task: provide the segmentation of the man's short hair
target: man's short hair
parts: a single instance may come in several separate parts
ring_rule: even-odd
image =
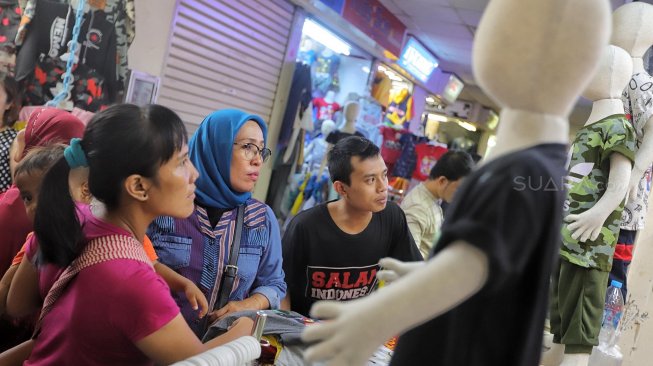
[[[359,157],[361,161],[370,158],[378,156],[380,152],[379,148],[371,141],[363,137],[355,136],[351,136],[340,140],[336,143],[328,154],[328,168],[332,182],[340,181],[348,185],[351,184],[350,176],[353,170],[351,162],[351,157]]]
[[[474,162],[471,156],[467,153],[463,151],[450,151],[441,156],[441,157],[433,167],[430,172],[429,179],[434,180],[441,176],[451,181],[455,181],[469,174],[474,166]]]

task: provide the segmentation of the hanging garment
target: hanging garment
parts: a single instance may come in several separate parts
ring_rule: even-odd
[[[440,146],[436,146],[426,143],[420,143],[415,146],[415,150],[417,157],[415,170],[414,171],[412,177],[420,181],[425,181],[429,176],[430,172],[442,155],[444,155],[448,150],[447,148]]]
[[[313,65],[314,71],[313,78],[313,97],[324,97],[329,89],[335,92],[339,92],[339,84],[338,70],[340,62],[340,57],[333,53],[329,55],[324,51],[318,55],[314,64]]]
[[[407,128],[409,122],[412,117],[412,107],[413,109],[412,97],[407,89],[402,89],[397,95],[393,97],[387,109],[385,117],[385,123],[396,128]]]
[[[118,92],[121,92],[124,86],[128,70],[128,49],[135,37],[135,8],[133,0],[106,0],[96,1],[90,0],[89,3],[106,14],[106,18],[110,23],[114,24],[116,37],[116,69]],[[31,24],[36,12],[37,0],[28,0],[22,10],[22,17],[14,38],[16,46],[22,46],[24,42]],[[52,0],[52,2],[57,2],[63,4],[69,4],[72,0]]]
[[[75,18],[74,11],[69,5],[44,0],[39,2],[32,24],[17,58],[16,79],[27,84],[28,95],[25,103],[35,105],[42,104],[52,98],[53,93],[52,89],[61,81],[61,77],[55,77],[56,74],[63,74],[66,64],[59,58],[68,51],[68,42],[72,37],[72,26]],[[116,37],[114,24],[108,21],[105,12],[97,10],[85,13],[78,41],[80,42],[79,63],[73,72],[75,83],[72,93],[73,104],[80,108],[95,112],[115,101],[121,87],[116,74]]]
[[[394,164],[398,160],[401,155],[402,147],[400,140],[402,133],[406,133],[409,131],[400,131],[390,127],[383,126],[380,128],[383,139],[383,143],[381,147],[381,155],[384,160],[386,164]]]
[[[311,101],[311,77],[310,68],[298,61],[295,65],[295,69],[287,102],[277,144],[277,149],[280,150],[288,145],[291,135],[295,119],[300,108],[299,118],[301,119]]]
[[[330,103],[321,98],[313,98],[313,105],[317,111],[316,116],[318,121],[329,120],[333,120],[335,112],[339,111],[341,107],[337,102],[332,102]]]
[[[402,150],[401,155],[394,166],[393,175],[398,177],[402,177],[408,179],[412,176],[414,170],[417,162],[417,156],[415,150],[416,144],[424,141],[425,137],[417,137],[410,133],[404,133],[400,139],[400,142],[402,146]]]
[[[382,106],[387,108],[390,101],[390,90],[392,85],[391,81],[386,74],[378,70],[375,75],[373,83],[371,92],[371,96],[379,102]]]

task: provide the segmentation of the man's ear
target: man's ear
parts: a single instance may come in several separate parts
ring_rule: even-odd
[[[333,184],[334,190],[342,197],[347,197],[347,190],[348,186],[344,183],[340,181],[335,181]]]
[[[124,182],[124,187],[128,195],[139,201],[143,202],[148,199],[148,192],[152,185],[152,180],[137,174],[134,174],[127,177]]]

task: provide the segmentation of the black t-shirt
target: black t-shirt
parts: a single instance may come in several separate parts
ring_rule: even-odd
[[[565,196],[563,181],[565,175],[566,147],[560,144],[543,144],[504,156],[488,163],[465,179],[447,213],[438,244],[434,247],[433,256],[458,240],[463,240],[480,249],[486,254],[489,262],[489,270],[487,282],[480,291],[458,306],[438,317],[403,334],[399,339],[391,365],[415,365],[420,364],[472,366],[476,365],[529,366],[538,365],[540,355],[544,321],[548,304],[549,277],[557,258],[561,239],[562,207]]]
[[[338,227],[329,214],[326,204],[322,204],[300,213],[291,221],[283,237],[283,265],[291,301],[292,310],[307,316],[313,303],[320,300],[333,300],[344,301],[366,296],[374,290],[377,284],[376,275],[379,259],[386,257],[392,257],[404,261],[412,261],[421,260],[421,256],[409,232],[404,212],[394,203],[389,201],[385,209],[374,214],[368,226],[360,233],[353,235],[345,233]]]

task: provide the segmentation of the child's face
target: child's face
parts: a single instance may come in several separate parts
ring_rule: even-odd
[[[28,173],[27,172],[16,175],[15,180],[16,185],[20,192],[21,199],[22,199],[25,206],[27,215],[31,222],[33,223],[39,195],[41,182],[43,178],[44,172],[42,171],[33,171]]]

